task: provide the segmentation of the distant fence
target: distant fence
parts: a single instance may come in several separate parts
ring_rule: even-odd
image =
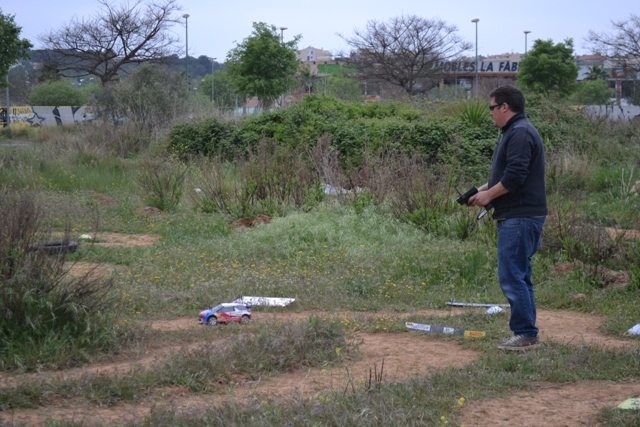
[[[49,126],[66,125],[84,122],[91,122],[94,118],[94,114],[91,112],[89,107],[57,106],[9,106],[8,113],[11,126],[16,125],[34,127]],[[4,128],[7,123],[7,107],[0,107],[0,120]]]
[[[640,120],[640,106],[625,106],[608,105],[604,106],[587,106],[584,111],[593,116],[606,117],[613,119],[623,119],[632,120],[630,119]]]

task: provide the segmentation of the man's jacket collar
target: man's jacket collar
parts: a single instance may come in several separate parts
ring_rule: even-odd
[[[524,112],[520,112],[515,115],[509,119],[505,125],[501,128],[502,133],[505,133],[513,124],[515,122],[523,118],[525,118],[525,114]]]

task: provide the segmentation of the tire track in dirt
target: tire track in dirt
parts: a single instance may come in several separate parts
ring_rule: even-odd
[[[37,409],[17,410],[4,414],[0,412],[0,419],[31,425],[53,419],[87,423],[120,423],[131,419],[133,413],[137,417],[147,416],[154,405],[166,406],[179,411],[209,407],[214,403],[229,399],[237,401],[248,401],[255,396],[266,395],[277,398],[297,398],[308,397],[324,391],[342,391],[352,383],[357,390],[370,375],[382,373],[384,382],[396,382],[418,375],[426,375],[431,372],[451,366],[455,367],[464,366],[479,357],[479,353],[464,348],[452,341],[436,341],[414,334],[389,334],[385,333],[371,334],[357,333],[355,339],[361,340],[359,361],[346,361],[341,366],[325,369],[307,369],[249,381],[240,379],[236,383],[220,386],[220,393],[212,395],[191,394],[180,388],[158,390],[153,396],[146,398],[135,404],[123,403],[110,408],[96,408],[80,398]]]
[[[179,411],[207,407],[213,403],[228,399],[242,402],[261,395],[286,399],[306,397],[333,390],[342,391],[352,383],[356,388],[370,376],[384,368],[384,380],[390,382],[400,381],[416,375],[425,375],[448,366],[462,366],[476,359],[480,354],[463,348],[452,341],[434,340],[427,335],[413,334],[374,334],[356,333],[354,338],[363,340],[360,349],[360,359],[329,369],[308,369],[253,381],[240,378],[230,385],[221,386],[220,393],[212,395],[195,395],[179,388],[157,390],[155,394],[136,403],[122,403],[110,408],[98,408],[80,399],[62,402],[48,407],[0,413],[0,419],[17,423],[35,424],[52,419],[91,423],[119,423],[146,416],[154,405],[171,408]],[[535,391],[519,393],[509,398],[470,402],[464,408],[462,424],[468,425],[574,425],[588,419],[601,407],[639,388],[638,383],[589,382],[569,385],[555,385]],[[609,337],[598,332],[602,319],[597,316],[573,312],[541,310],[538,315],[542,338],[571,345],[597,345],[610,348],[629,348],[640,343]],[[517,402],[535,402],[539,393],[540,400],[551,408],[551,413],[556,413],[573,401],[583,409],[567,416],[566,424],[542,422],[533,416],[531,424],[522,424],[519,419],[510,418]],[[109,364],[98,364],[62,372],[33,374],[45,379],[47,375],[61,375],[65,378],[92,373],[126,372],[138,365],[147,366],[160,357],[179,350],[180,345],[153,350],[153,354],[130,362],[125,361]],[[397,317],[399,313],[390,311],[368,312],[309,312],[261,313],[254,317],[254,322],[285,321],[302,320],[312,315],[326,318]],[[151,322],[151,328],[168,331],[201,327],[193,317]],[[450,310],[418,310],[405,315],[443,316],[459,315],[470,309],[454,308]],[[27,376],[11,376],[11,383],[16,384]],[[599,395],[611,397],[599,403]],[[0,375],[0,383],[8,384],[7,379]],[[537,415],[547,409],[541,409],[530,413]],[[495,424],[503,419],[512,423]],[[597,390],[604,388],[609,391],[601,393]],[[592,408],[585,416],[586,407]]]

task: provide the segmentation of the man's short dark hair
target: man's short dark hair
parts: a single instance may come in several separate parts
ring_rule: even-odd
[[[523,112],[525,108],[526,102],[523,92],[513,85],[504,85],[495,89],[490,93],[490,97],[494,98],[496,104],[501,104],[505,103],[509,105],[510,110],[515,113]]]

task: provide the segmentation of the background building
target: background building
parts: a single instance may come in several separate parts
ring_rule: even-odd
[[[312,47],[313,46],[307,46],[309,47],[299,50],[298,49],[297,58],[299,61],[308,62],[317,62],[332,61],[333,57],[332,53],[324,50]]]

